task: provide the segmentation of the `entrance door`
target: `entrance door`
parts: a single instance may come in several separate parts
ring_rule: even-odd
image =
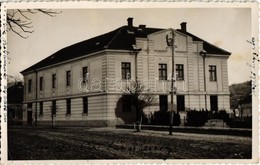
[[[217,111],[218,109],[218,97],[216,95],[212,95],[211,97],[210,95],[210,103],[211,111]]]
[[[160,95],[159,98],[160,110],[163,111],[167,111],[168,109],[168,96],[166,95]]]
[[[184,95],[177,95],[177,111],[185,111],[185,99]]]

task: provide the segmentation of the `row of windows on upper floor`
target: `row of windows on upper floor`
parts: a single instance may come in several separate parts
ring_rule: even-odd
[[[129,62],[122,62],[121,65],[121,75],[123,80],[130,79],[131,77],[131,63]],[[159,80],[167,80],[167,64],[163,63],[159,63],[158,66]],[[176,64],[176,70],[175,68],[176,74],[176,80],[184,80],[184,64]],[[217,81],[217,69],[215,65],[209,65],[209,77],[210,81]],[[71,86],[71,71],[69,70],[70,71],[66,71],[66,85],[67,87]],[[88,77],[88,67],[83,67],[82,69],[82,73],[83,83]],[[42,91],[44,86],[44,77],[40,77],[39,80],[39,90]],[[56,88],[56,80],[57,82],[56,74],[52,74],[52,87],[53,89]],[[28,92],[30,93],[32,90],[32,79],[29,79],[28,82]]]

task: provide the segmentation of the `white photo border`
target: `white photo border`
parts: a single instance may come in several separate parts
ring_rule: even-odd
[[[199,164],[203,163],[220,164],[220,163],[231,164],[257,163],[259,160],[259,142],[260,138],[259,133],[259,85],[259,62],[255,69],[257,74],[256,81],[258,83],[256,89],[256,96],[253,100],[253,105],[252,103],[253,110],[252,149],[252,159],[212,160],[201,160],[197,159],[187,160],[116,160],[67,160],[66,161],[60,160],[54,161],[50,160],[40,161],[8,161],[7,134],[7,63],[7,32],[6,15],[7,9],[24,8],[35,8],[68,9],[100,9],[109,8],[113,9],[122,8],[193,8],[251,8],[252,20],[252,37],[257,38],[256,43],[257,47],[254,51],[259,54],[259,11],[257,2],[236,2],[232,1],[232,3],[226,1],[216,2],[187,2],[183,1],[179,2],[124,2],[86,2],[85,1],[79,2],[72,2],[61,2],[22,2],[18,3],[12,2],[1,4],[1,163],[4,164],[62,164],[131,164],[174,164],[176,163],[181,164],[186,163]]]

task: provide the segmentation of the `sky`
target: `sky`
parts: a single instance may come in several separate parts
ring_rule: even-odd
[[[133,9],[125,8],[123,9],[68,9],[56,10],[63,12],[54,17],[50,17],[40,13],[32,15],[28,15],[33,23],[33,33],[29,34],[27,39],[22,38],[12,32],[8,32],[8,47],[9,55],[7,73],[15,77],[22,77],[20,72],[59,50],[65,47],[76,43],[105,33],[127,24],[127,17],[134,17],[133,23],[135,27],[140,24],[144,24],[148,27],[163,28],[170,28],[179,29],[181,22],[187,22],[187,31],[219,47],[232,53],[228,60],[228,68],[229,84],[239,83],[250,80],[250,73],[251,69],[246,63],[251,63],[252,57],[252,46],[245,41],[252,39],[252,32],[251,8],[148,8],[139,8]]]

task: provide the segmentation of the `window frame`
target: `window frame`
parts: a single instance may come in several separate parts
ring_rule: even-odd
[[[88,109],[88,104],[89,100],[88,102],[88,97],[84,97],[82,98],[83,106],[83,114],[88,114],[89,108]]]
[[[39,77],[39,90],[42,91],[43,89],[43,81],[44,81],[43,77]]]
[[[121,78],[122,80],[126,80],[131,79],[131,62],[121,62]]]
[[[56,74],[52,74],[52,89],[55,89],[56,87],[56,81],[57,79]]]
[[[27,103],[27,109],[30,109],[32,111],[33,104],[31,103]]]
[[[167,112],[168,110],[168,95],[159,95],[159,110],[162,111]]]
[[[176,70],[175,68],[177,75],[176,74],[176,79],[177,81],[181,81],[185,80],[184,75],[184,64],[176,64]],[[181,74],[181,78],[180,76]]]
[[[69,115],[71,114],[71,99],[66,99],[66,114]]]
[[[56,116],[57,109],[57,105],[56,100],[52,100],[52,105],[51,112],[52,116]]]
[[[217,81],[217,66],[215,65],[209,65],[209,81],[213,82]]]
[[[167,64],[165,63],[159,63],[158,66],[158,72],[159,80],[167,80],[168,76],[167,78]]]
[[[32,79],[29,79],[28,82],[28,93],[31,93],[32,91]]]
[[[41,102],[43,101],[39,102],[39,115],[42,116],[43,116],[43,102]]]
[[[69,71],[66,71],[66,85],[67,87],[71,86],[71,70],[67,70]]]
[[[88,77],[87,76],[88,70],[88,66],[84,66],[86,67],[82,67],[82,74],[83,82],[85,82],[86,81]]]

